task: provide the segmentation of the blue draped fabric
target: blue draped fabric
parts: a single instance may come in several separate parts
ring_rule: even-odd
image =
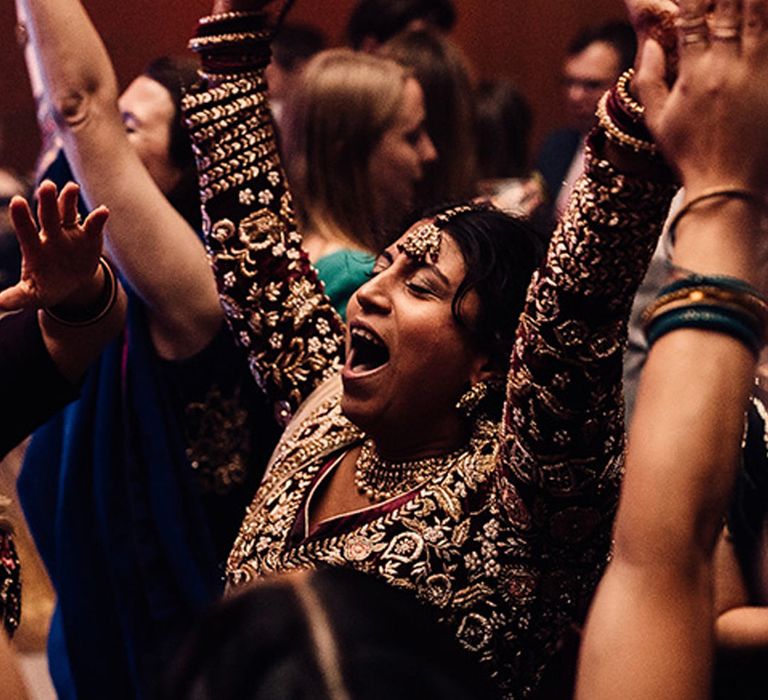
[[[33,535],[58,595],[48,646],[50,670],[60,699],[147,698],[177,642],[200,611],[223,592],[223,562],[279,433],[270,408],[253,381],[243,354],[237,349],[225,325],[205,350],[187,361],[171,363],[156,357],[142,301],[124,282],[129,298],[126,331],[110,344],[86,374],[79,399],[36,432],[29,447],[18,484],[19,496]],[[217,468],[233,463],[246,471],[206,489],[190,462],[185,450],[193,444]],[[45,175],[60,186],[74,178],[62,153]],[[185,411],[193,401],[209,421],[192,436]],[[212,408],[205,401],[212,388],[219,403]]]
[[[156,669],[165,641],[222,591],[218,563],[206,515],[185,454],[183,431],[174,403],[165,390],[161,367],[155,357],[141,303],[130,294],[127,334],[109,346],[85,379],[80,399],[35,433],[19,480],[19,495],[34,536],[59,597],[49,645],[51,672],[60,698],[142,697]]]

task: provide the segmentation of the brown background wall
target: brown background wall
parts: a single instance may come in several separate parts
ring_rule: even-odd
[[[477,74],[484,77],[508,76],[515,80],[532,101],[537,121],[536,138],[557,124],[559,111],[558,72],[564,49],[574,32],[588,23],[624,16],[622,0],[591,0],[585,3],[574,0],[456,0],[460,20],[455,37],[475,66]],[[87,0],[85,4],[109,49],[122,85],[126,84],[152,58],[158,55],[182,52],[198,16],[205,13],[211,4],[208,0]],[[33,107],[21,54],[14,40],[15,17],[12,0],[1,0],[0,5],[0,123],[6,132],[0,162],[22,171],[32,166],[38,146]],[[347,17],[356,0],[297,0],[291,15],[293,19],[313,23],[325,31],[332,42],[340,42]]]

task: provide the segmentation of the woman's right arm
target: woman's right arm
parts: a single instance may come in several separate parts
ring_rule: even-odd
[[[236,338],[247,350],[252,372],[274,402],[283,402],[287,419],[303,401],[337,367],[343,352],[343,328],[302,248],[291,198],[279,156],[267,96],[264,69],[268,60],[270,28],[268,17],[257,13],[265,2],[240,3],[238,8],[227,2],[216,2],[213,16],[201,19],[197,35],[191,46],[202,56],[204,79],[184,100],[185,117],[195,147],[204,216],[205,237],[225,313]],[[220,15],[234,10],[244,11],[243,15]]]
[[[78,187],[69,183],[59,196],[53,183],[44,182],[38,190],[40,232],[36,226],[27,202],[20,197],[13,198],[9,210],[22,253],[22,269],[19,283],[0,292],[0,311],[23,311],[0,320],[0,373],[3,388],[13,400],[0,423],[0,457],[51,415],[76,397],[78,381],[106,344],[118,334],[124,323],[126,308],[125,295],[108,263],[100,257],[102,246],[102,231],[109,212],[102,207],[90,214],[82,224],[76,223]]]
[[[79,0],[16,0],[17,12],[29,38],[27,57],[36,64],[30,70],[38,73],[55,118],[68,159],[88,201],[107,204],[112,214],[107,230],[107,252],[147,307],[153,341],[160,355],[168,359],[182,359],[195,354],[207,346],[221,326],[222,314],[204,249],[195,232],[168,201],[153,179],[128,138],[118,104],[118,86],[111,62],[102,41]]]
[[[712,325],[706,328],[677,327],[653,343],[642,376],[630,433],[626,472],[616,524],[614,556],[593,603],[583,641],[577,697],[592,700],[615,697],[690,700],[709,697],[714,644],[713,605],[713,553],[738,466],[748,397],[753,386],[756,357],[746,344]],[[661,48],[652,42],[646,47],[638,81],[652,131],[682,175],[688,203],[714,190],[738,189],[754,194],[746,199],[724,196],[700,199],[679,222],[673,261],[682,277],[701,276],[732,285],[739,280],[766,294],[765,262],[768,251],[764,229],[764,202],[768,188],[765,165],[768,155],[768,137],[753,126],[768,117],[766,1],[746,0],[742,19],[739,3],[720,0],[708,21],[708,0],[680,0],[680,74],[671,93],[664,79],[665,67]]]

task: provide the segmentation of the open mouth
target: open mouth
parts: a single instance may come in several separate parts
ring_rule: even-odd
[[[367,328],[353,325],[350,329],[350,351],[347,361],[347,365],[353,373],[358,374],[371,372],[385,365],[389,359],[389,351],[384,342],[377,335]]]

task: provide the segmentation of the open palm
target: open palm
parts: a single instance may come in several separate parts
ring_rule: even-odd
[[[0,310],[7,311],[30,307],[51,307],[61,303],[92,281],[98,265],[103,243],[103,231],[108,215],[106,207],[100,207],[92,212],[82,224],[78,222],[77,207],[79,188],[73,183],[67,184],[60,193],[52,182],[46,181],[37,189],[39,230],[35,223],[28,203],[23,197],[14,197],[9,207],[9,214],[18,239],[22,256],[21,279],[16,285],[0,292]]]

